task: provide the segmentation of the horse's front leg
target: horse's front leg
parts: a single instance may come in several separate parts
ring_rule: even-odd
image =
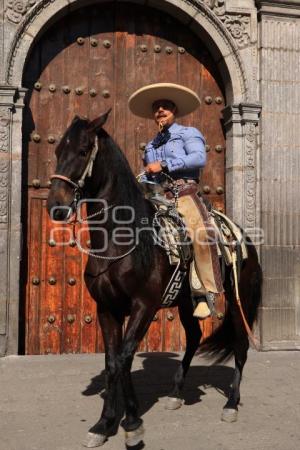
[[[186,350],[182,361],[176,373],[175,372],[174,382],[172,390],[168,396],[168,398],[165,408],[171,410],[179,409],[182,405],[182,394],[185,378],[194,355],[200,343],[201,335],[201,331],[198,319],[193,316],[193,309],[189,294],[187,292],[186,298],[183,297],[178,307],[179,309],[179,314],[181,322],[185,330],[186,340]]]
[[[126,329],[125,335],[123,340],[122,349],[118,357],[120,376],[124,397],[125,409],[125,417],[121,424],[125,431],[126,441],[126,445],[131,446],[137,445],[143,438],[144,430],[142,426],[143,422],[138,413],[138,404],[132,381],[131,373],[131,369],[134,355],[137,349],[139,344],[147,331],[156,312],[156,305],[146,306],[141,301],[134,304]]]
[[[117,413],[116,403],[117,399],[117,388],[119,376],[117,358],[117,353],[120,349],[122,340],[122,331],[123,319],[117,319],[108,311],[102,311],[98,314],[103,336],[105,348],[106,389],[105,394],[104,403],[100,419],[89,431],[84,445],[89,448],[97,447],[103,445],[107,439],[115,425]]]

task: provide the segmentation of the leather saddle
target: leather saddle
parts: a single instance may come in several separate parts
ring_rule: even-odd
[[[157,244],[162,246],[166,251],[169,258],[170,264],[175,265],[180,261],[183,267],[192,262],[193,251],[190,239],[187,235],[184,222],[181,216],[176,209],[176,205],[174,199],[174,192],[168,189],[168,185],[154,180],[146,180],[141,182],[141,186],[147,199],[153,204],[156,210],[154,222],[157,240]],[[232,246],[234,243],[238,256],[238,266],[241,266],[243,260],[247,258],[247,249],[242,230],[224,214],[213,208],[209,201],[203,199],[218,236],[218,240],[217,247],[221,265],[232,266]],[[198,190],[198,185],[183,185],[178,192],[179,196],[183,195],[187,195]]]

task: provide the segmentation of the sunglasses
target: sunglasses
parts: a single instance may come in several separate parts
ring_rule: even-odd
[[[153,103],[152,108],[153,113],[155,112],[161,107],[166,110],[170,110],[171,111],[177,108],[176,107],[176,106],[172,101],[168,100],[158,100]]]

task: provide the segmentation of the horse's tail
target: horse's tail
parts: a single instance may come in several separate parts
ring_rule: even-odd
[[[241,333],[246,333],[239,311],[236,305],[236,300],[230,282],[230,273],[227,277],[228,282],[226,292],[226,313],[222,324],[217,328],[215,332],[201,343],[198,353],[207,357],[215,359],[216,363],[227,361],[234,355],[234,344],[240,337]],[[254,246],[248,246],[248,258],[242,271],[239,286],[240,286],[241,302],[249,327],[252,328],[258,314],[258,309],[261,301],[262,281],[262,272],[257,258],[257,254]]]

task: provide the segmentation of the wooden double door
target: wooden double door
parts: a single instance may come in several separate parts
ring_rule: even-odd
[[[97,4],[75,11],[54,24],[39,40],[29,55],[22,84],[28,89],[24,119],[24,142],[23,179],[24,183],[23,220],[26,228],[22,268],[24,293],[21,322],[24,330],[24,346],[26,354],[34,354],[103,351],[103,343],[97,320],[95,303],[90,297],[84,285],[83,276],[86,258],[76,247],[57,245],[61,241],[68,238],[69,231],[67,226],[54,234],[46,209],[46,201],[49,190],[49,178],[55,171],[55,147],[75,114],[93,119],[112,106],[112,113],[105,127],[122,148],[134,172],[138,173],[142,170],[141,155],[144,145],[156,132],[153,122],[133,117],[127,106],[128,97],[139,87],[153,82],[173,82],[182,84],[196,91],[202,100],[201,108],[179,122],[183,124],[197,126],[206,137],[208,161],[202,177],[202,184],[207,195],[217,207],[224,208],[224,172],[225,144],[221,121],[221,111],[224,106],[223,91],[219,76],[205,45],[187,28],[165,13],[132,4],[115,3]],[[143,351],[177,351],[184,347],[185,341],[176,308],[158,312],[141,346]],[[210,319],[203,324],[205,333],[209,333],[214,325]]]

